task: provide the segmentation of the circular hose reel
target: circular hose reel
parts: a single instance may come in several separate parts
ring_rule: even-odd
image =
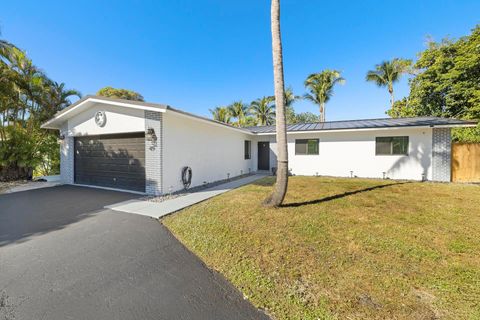
[[[186,166],[182,168],[182,172],[181,176],[183,185],[185,190],[186,190],[190,187],[192,179],[192,170],[190,167]]]

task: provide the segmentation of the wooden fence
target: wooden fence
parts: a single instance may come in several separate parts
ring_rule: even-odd
[[[452,146],[452,182],[480,182],[480,143],[473,144],[469,144],[454,143]]]

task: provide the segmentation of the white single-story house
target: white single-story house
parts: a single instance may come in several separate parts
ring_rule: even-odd
[[[181,111],[165,105],[92,96],[86,96],[57,114],[41,127],[60,130],[61,148],[61,178],[64,183],[95,186],[127,190],[151,194],[162,194],[178,191],[184,188],[182,177],[183,167],[190,167],[192,171],[191,187],[262,170],[272,170],[276,165],[275,126],[239,128]],[[287,129],[289,160],[289,169],[293,175],[324,175],[346,177],[356,176],[361,177],[441,181],[449,182],[451,173],[451,147],[450,128],[455,127],[475,126],[477,122],[431,117],[415,118],[355,120],[289,125]]]

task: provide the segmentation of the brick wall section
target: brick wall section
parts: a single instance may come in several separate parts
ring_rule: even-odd
[[[432,177],[433,181],[447,182],[451,182],[451,135],[450,128],[433,128],[432,141]]]
[[[153,195],[158,195],[162,194],[163,188],[162,174],[163,170],[162,168],[163,162],[163,118],[161,112],[145,111],[145,130],[146,134],[145,143],[146,188],[145,193]],[[155,133],[156,139],[149,140],[147,133],[149,128],[153,129]]]
[[[67,136],[68,132],[68,124],[65,124],[60,131],[60,135],[62,135],[66,138],[60,142],[60,163],[61,181],[66,184],[74,184],[74,138]]]

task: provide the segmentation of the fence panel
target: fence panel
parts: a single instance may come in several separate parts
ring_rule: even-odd
[[[452,146],[452,182],[480,182],[480,143],[469,144],[454,143]]]

